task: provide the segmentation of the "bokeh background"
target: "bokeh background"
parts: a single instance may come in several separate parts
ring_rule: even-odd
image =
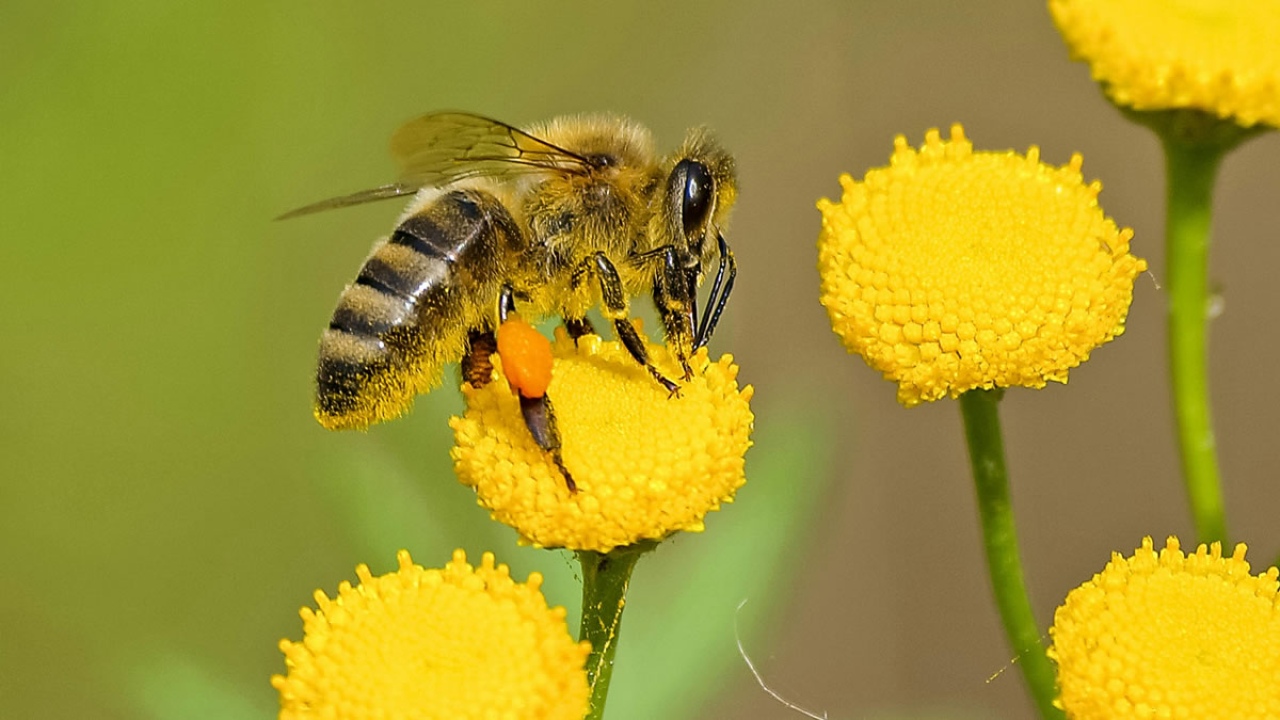
[[[672,148],[690,125],[709,124],[739,159],[742,195],[730,236],[740,264],[739,286],[712,349],[734,353],[757,392],[755,444],[739,501],[709,519],[707,533],[676,538],[639,566],[629,604],[609,718],[798,718],[763,692],[739,656],[738,639],[772,687],[794,702],[834,718],[1024,718],[1032,713],[988,595],[957,408],[951,401],[904,411],[890,386],[839,347],[817,302],[815,199],[838,193],[837,175],[887,163],[895,133],[918,145],[927,129],[962,121],[978,149],[1041,147],[1046,162],[1063,163],[1078,150],[1110,216],[1135,229],[1134,252],[1150,259],[1152,274],[1139,280],[1126,334],[1072,373],[1070,385],[1007,394],[1006,436],[1029,584],[1042,624],[1067,591],[1147,535],[1190,534],[1173,448],[1163,348],[1162,160],[1152,135],[1125,122],[1066,53],[1042,2],[749,2],[308,3],[8,2],[0,4],[0,716],[7,718],[273,718],[277,700],[267,678],[284,669],[276,641],[301,634],[297,611],[318,587],[331,593],[359,561],[386,572],[402,546],[427,565],[445,562],[452,547],[497,551],[517,575],[546,572],[550,601],[577,609],[574,563],[566,554],[515,548],[513,533],[490,522],[449,470],[447,417],[461,408],[455,391],[432,392],[409,417],[362,434],[328,434],[309,416],[315,345],[340,289],[399,210],[388,202],[276,224],[270,218],[295,206],[391,180],[386,140],[399,123],[431,109],[464,108],[521,124],[569,112],[609,110],[636,116]],[[1226,161],[1218,193],[1213,270],[1224,304],[1212,332],[1213,387],[1230,519],[1258,566],[1275,557],[1280,443],[1275,442],[1276,268],[1280,266],[1280,138],[1251,141]]]

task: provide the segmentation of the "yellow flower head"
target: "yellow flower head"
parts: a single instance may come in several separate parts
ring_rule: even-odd
[[[1049,654],[1058,664],[1060,705],[1073,720],[1123,720],[1131,718],[1185,718],[1197,720],[1242,720],[1280,717],[1280,600],[1277,568],[1253,577],[1241,543],[1230,558],[1222,558],[1220,545],[1200,546],[1193,555],[1184,554],[1173,536],[1157,554],[1149,536],[1130,559],[1115,553],[1105,569],[1068,595],[1064,604],[1056,611]]]
[[[1255,0],[1230,2],[1219,0],[1050,0],[1049,7],[1074,59],[1085,60],[1114,103],[1137,110],[1195,109],[1230,119],[1246,128],[1260,122],[1280,127],[1280,0]]]
[[[538,447],[523,420],[518,400],[502,377],[501,355],[494,355],[495,380],[479,389],[463,387],[468,409],[464,417],[451,419],[457,442],[452,454],[460,481],[476,489],[479,503],[496,519],[516,529],[523,541],[535,546],[604,552],[644,540],[659,540],[677,531],[702,531],[704,515],[731,500],[745,480],[743,469],[753,417],[748,405],[754,389],[736,384],[737,367],[728,355],[712,363],[703,349],[690,360],[694,378],[681,382],[678,396],[670,396],[619,344],[588,335],[574,342],[560,329],[553,347],[554,373],[546,395],[552,400],[562,441],[562,457],[578,488],[572,494],[548,453]],[[669,377],[680,379],[679,366],[662,346],[649,346],[652,362]]]
[[[1097,205],[1100,183],[1083,184],[1079,154],[1062,168],[1042,164],[1035,146],[1024,156],[1011,152],[974,152],[960,125],[952,125],[950,142],[931,129],[919,152],[898,135],[890,166],[870,170],[862,182],[842,175],[843,201],[820,200],[823,223],[818,245],[822,303],[845,346],[899,385],[898,400],[907,407],[974,389],[1018,386],[1043,387],[1049,380],[1066,383],[1068,370],[1087,359],[1092,350],[1123,332],[1136,275],[1146,269],[1146,262],[1129,254],[1130,229],[1119,230]]]
[[[584,665],[591,646],[571,640],[562,608],[549,609],[539,588],[543,577],[533,572],[525,583],[514,582],[506,565],[495,565],[493,554],[485,553],[478,569],[467,564],[464,551],[458,549],[444,569],[426,569],[413,563],[406,550],[398,554],[399,570],[374,578],[365,564],[356,568],[359,584],[341,583],[335,599],[316,591],[317,609],[303,608],[304,638],[301,642],[281,641],[289,674],[271,678],[281,697],[280,720],[339,718],[346,720],[399,718],[404,720],[522,718],[549,720],[581,720],[588,710],[588,687]]]

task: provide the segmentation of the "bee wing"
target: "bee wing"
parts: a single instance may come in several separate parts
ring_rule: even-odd
[[[572,173],[587,172],[589,162],[583,157],[539,139],[513,126],[482,116],[459,112],[438,112],[425,115],[405,124],[391,138],[391,153],[401,166],[403,183],[431,186],[444,185],[465,178],[480,176],[502,177],[551,170]]]
[[[281,215],[276,219],[286,219],[315,212],[412,194],[421,188],[444,186],[463,179],[475,177],[509,177],[530,173],[552,171],[574,174],[588,172],[589,161],[574,153],[546,142],[505,123],[470,113],[447,111],[427,114],[405,124],[394,133],[391,142],[391,153],[401,167],[401,179],[397,182],[308,205]]]
[[[387,199],[415,193],[422,186],[416,186],[402,182],[385,185],[343,196],[328,199],[301,207],[277,216],[275,220],[284,220],[325,210],[338,208],[361,204],[378,200]]]

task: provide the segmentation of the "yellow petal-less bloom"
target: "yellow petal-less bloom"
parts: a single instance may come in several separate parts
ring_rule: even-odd
[[[890,166],[870,170],[861,182],[842,175],[842,202],[819,201],[824,223],[819,240],[820,299],[844,345],[899,386],[898,400],[907,407],[979,388],[1024,386],[1042,388],[1047,381],[1066,382],[1068,370],[1087,359],[1092,350],[1123,332],[1136,275],[1146,270],[1146,262],[1129,254],[1130,229],[1119,230],[1097,205],[1100,183],[1084,184],[1078,153],[1062,168],[1041,163],[1035,146],[1024,156],[1011,152],[974,152],[960,125],[953,125],[949,142],[931,129],[918,152],[898,135]]]
[[[1073,58],[1088,62],[1093,78],[1101,83],[1113,103],[1138,110],[1195,109],[1250,127],[1259,122],[1280,127],[1280,0],[1250,0],[1246,2],[1207,0],[1050,0],[1049,8]]]
[[[524,584],[511,579],[507,565],[495,565],[493,554],[485,553],[479,567],[471,567],[460,549],[443,569],[426,569],[413,563],[406,550],[398,554],[399,570],[374,578],[365,564],[357,567],[358,585],[342,582],[334,599],[316,591],[317,609],[303,608],[304,638],[301,642],[281,641],[289,673],[271,679],[281,698],[280,720],[340,719],[345,720],[432,720],[507,719],[581,720],[588,710],[588,686],[584,667],[590,644],[575,642],[568,633],[564,608],[549,609],[539,588],[543,577],[533,572]]]
[[[1116,553],[1103,571],[1070,593],[1055,615],[1050,656],[1059,664],[1060,705],[1072,720],[1121,720],[1144,718],[1184,718],[1198,720],[1243,720],[1280,718],[1280,600],[1276,567],[1253,577],[1241,543],[1231,557],[1223,557],[1218,543],[1189,555],[1182,552],[1176,538],[1171,537],[1157,554],[1149,536],[1130,559]]]
[[[702,349],[691,360],[693,379],[680,382],[679,396],[671,397],[619,344],[588,335],[574,342],[560,329],[553,347],[555,368],[547,396],[552,400],[562,441],[562,457],[579,490],[572,494],[548,454],[536,445],[522,418],[518,401],[502,377],[501,356],[494,356],[495,380],[479,390],[464,386],[467,413],[451,421],[456,441],[453,456],[460,481],[476,489],[479,503],[497,520],[515,528],[524,542],[537,546],[604,552],[645,540],[659,540],[677,531],[702,531],[705,514],[732,500],[735,492],[745,482],[744,459],[754,418],[748,406],[754,389],[736,385],[737,367],[728,355],[713,363]],[[679,367],[663,346],[649,346],[652,362],[669,377],[680,378]]]

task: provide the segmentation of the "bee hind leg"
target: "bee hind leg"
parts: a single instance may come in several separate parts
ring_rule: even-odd
[[[570,491],[576,493],[576,485],[561,456],[561,438],[557,427],[554,409],[548,396],[528,397],[518,393],[523,420],[538,446],[547,452],[563,476]],[[461,361],[460,366],[463,382],[469,383],[476,388],[484,387],[492,381],[493,365],[491,356],[497,351],[496,337],[492,331],[474,331],[469,332],[468,349]]]
[[[561,451],[561,438],[557,427],[554,409],[549,397],[545,394],[538,397],[519,396],[521,411],[526,425],[538,446],[548,453],[563,476],[569,490],[572,494],[577,491],[577,486],[564,463]]]
[[[563,460],[561,452],[562,444],[556,421],[555,411],[550,398],[540,389],[538,396],[526,396],[524,384],[512,384],[520,403],[522,417],[527,428],[538,446],[548,454],[562,475],[570,492],[576,492],[577,487]],[[498,312],[500,323],[506,323],[515,312],[515,294],[510,285],[504,284],[500,292]],[[489,348],[488,342],[492,342],[492,352],[497,350],[496,338],[493,332],[472,333],[482,335],[483,348]],[[518,353],[506,361],[517,362],[526,358]],[[551,358],[547,355],[546,360],[550,369]]]
[[[467,349],[460,362],[461,380],[477,388],[484,387],[491,381],[493,366],[490,356],[497,352],[496,337],[492,329],[474,329],[468,332]],[[509,314],[515,311],[514,291],[509,285],[503,284],[498,301],[498,314],[500,322],[505,322]]]

